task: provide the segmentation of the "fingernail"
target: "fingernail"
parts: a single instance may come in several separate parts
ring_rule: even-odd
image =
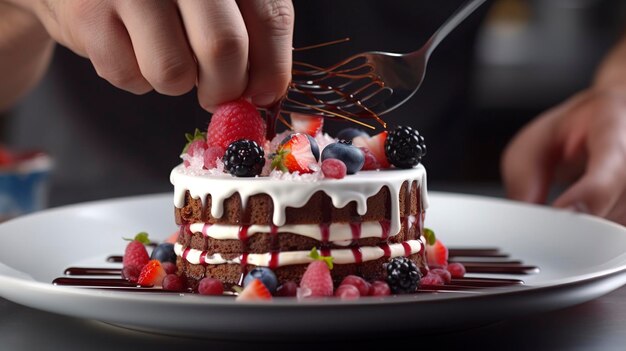
[[[276,100],[276,96],[272,93],[261,93],[263,94],[259,94],[252,97],[252,103],[258,106],[267,106],[271,104]]]
[[[588,214],[589,212],[587,205],[582,202],[576,202],[564,208],[567,210],[569,210],[575,212]]]

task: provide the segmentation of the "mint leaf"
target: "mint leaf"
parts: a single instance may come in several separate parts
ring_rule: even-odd
[[[428,228],[424,228],[424,232],[423,234],[425,238],[428,245],[434,245],[436,241],[436,237],[434,231]]]
[[[329,269],[333,270],[333,259],[335,259],[331,256],[322,256],[319,252],[316,247],[313,247],[309,255],[312,259],[317,260],[323,261],[328,265]]]
[[[129,241],[138,241],[146,245],[150,244],[150,241],[148,237],[149,236],[147,232],[141,232],[137,234],[136,234],[134,238],[123,238],[124,240]]]

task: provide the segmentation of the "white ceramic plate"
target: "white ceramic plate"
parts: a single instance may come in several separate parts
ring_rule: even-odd
[[[239,303],[230,298],[95,290],[51,285],[51,281],[62,274],[65,268],[72,266],[106,266],[103,259],[113,253],[122,254],[126,243],[120,238],[141,231],[148,231],[154,239],[163,239],[176,229],[173,223],[173,205],[170,193],[87,203],[48,210],[0,224],[0,295],[17,303],[48,311],[140,329],[172,334],[227,338],[260,338],[275,339],[304,336],[346,337],[357,334],[369,335],[463,327],[524,314],[564,307],[590,300],[626,284],[626,228],[593,217],[497,199],[452,194],[432,193],[426,223],[450,246],[477,247],[500,247],[512,257],[540,267],[540,273],[521,277],[527,284],[523,287],[481,290],[479,294],[424,294],[361,299],[351,302],[343,302],[337,299],[307,302],[285,299],[264,303]],[[516,278],[521,276],[497,276]]]

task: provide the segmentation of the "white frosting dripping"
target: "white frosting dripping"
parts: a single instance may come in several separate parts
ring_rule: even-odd
[[[212,255],[204,254],[204,257],[202,251],[194,249],[188,249],[186,256],[187,261],[191,264],[241,264],[242,256],[239,256],[232,259],[227,259],[218,253]],[[310,251],[288,251],[278,253],[277,267],[299,264],[306,264],[315,260],[310,257]],[[410,255],[420,252],[423,246],[421,240],[411,240],[401,243],[388,245],[391,258],[406,255],[405,248],[402,244],[407,244],[410,248]],[[351,264],[356,263],[355,255],[351,249],[332,249],[329,254],[333,257],[333,263],[338,264]],[[384,256],[385,252],[381,247],[375,246],[361,246],[360,250],[362,257],[362,262],[372,261],[380,258]],[[262,253],[258,254],[250,253],[247,257],[247,263],[252,265],[268,267],[270,264],[272,253]],[[178,256],[182,256],[184,251],[183,246],[179,243],[174,244],[174,251]]]
[[[295,178],[288,180],[279,180],[268,177],[244,178],[237,178],[227,174],[218,175],[193,171],[189,171],[181,164],[173,169],[170,175],[170,180],[174,187],[174,205],[179,208],[184,207],[185,192],[189,191],[191,196],[196,199],[201,199],[203,206],[209,193],[212,198],[211,215],[219,219],[223,214],[223,201],[238,192],[244,207],[249,197],[258,194],[266,194],[271,197],[274,205],[273,222],[276,226],[284,226],[286,219],[285,211],[287,207],[299,208],[305,205],[314,193],[322,191],[328,195],[336,208],[342,208],[352,201],[356,203],[357,213],[363,216],[367,211],[367,199],[375,195],[385,186],[389,188],[391,199],[391,212],[390,235],[395,235],[400,231],[401,223],[399,204],[399,193],[402,185],[406,180],[410,184],[415,180],[421,191],[422,211],[428,207],[426,176],[426,170],[421,164],[411,169],[394,169],[375,171],[362,171],[339,180],[331,179],[311,180]]]

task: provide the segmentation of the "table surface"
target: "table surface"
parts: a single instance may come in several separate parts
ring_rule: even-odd
[[[189,348],[212,350],[247,350],[251,347],[270,348],[274,350],[324,350],[330,348],[368,349],[372,347],[388,349],[397,345],[415,344],[417,349],[424,349],[429,345],[440,349],[469,348],[522,350],[626,350],[626,286],[619,289],[592,301],[565,309],[500,321],[489,325],[463,330],[427,335],[391,335],[385,339],[340,341],[326,342],[322,340],[302,340],[298,342],[272,343],[265,342],[261,345],[243,341],[206,340],[159,335],[132,331],[112,326],[99,322],[58,315],[25,307],[0,298],[0,350],[144,350],[167,350]],[[470,189],[451,185],[435,189],[495,196],[501,195],[501,191],[490,186],[476,186]]]

